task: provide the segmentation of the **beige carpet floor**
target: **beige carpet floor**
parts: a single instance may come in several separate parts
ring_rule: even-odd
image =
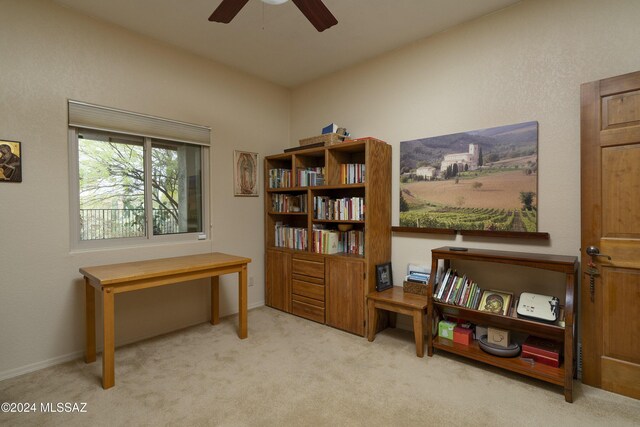
[[[226,317],[218,327],[204,324],[116,349],[116,386],[108,391],[100,387],[101,361],[87,365],[81,359],[0,382],[0,402],[28,402],[37,404],[37,413],[0,413],[0,425],[109,426],[181,425],[260,426],[264,425],[426,426],[430,425],[529,426],[559,425],[570,426],[640,426],[640,401],[585,386],[575,381],[574,404],[565,403],[561,388],[439,352],[432,357],[417,358],[411,332],[390,328],[377,335],[375,342],[265,307],[249,311],[249,339],[236,338],[236,316]],[[86,413],[40,413],[40,403],[86,403]]]

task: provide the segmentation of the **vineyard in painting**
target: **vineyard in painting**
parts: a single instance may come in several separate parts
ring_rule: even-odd
[[[517,231],[537,232],[537,122],[526,123],[438,137],[401,142],[400,213],[400,226],[465,230]]]

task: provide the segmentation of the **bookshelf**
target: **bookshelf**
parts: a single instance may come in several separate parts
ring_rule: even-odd
[[[448,246],[432,250],[432,271],[436,272],[441,259],[445,269],[449,269],[451,261],[455,260],[507,264],[562,273],[565,277],[565,327],[513,317],[494,314],[438,301],[433,298],[433,290],[435,286],[436,275],[432,273],[429,284],[428,325],[433,325],[435,312],[450,318],[463,319],[472,323],[524,333],[562,343],[564,351],[564,359],[558,368],[538,363],[532,364],[520,358],[504,358],[491,355],[480,349],[476,340],[467,346],[436,336],[432,328],[428,328],[427,335],[428,356],[432,356],[435,349],[451,353],[558,385],[563,386],[566,402],[573,402],[572,386],[575,369],[575,317],[574,294],[577,283],[577,257],[568,256],[474,249],[463,251],[452,251]],[[483,287],[490,290],[490,284]]]
[[[373,138],[364,138],[328,146],[303,149],[267,156],[264,161],[265,185],[265,239],[266,267],[265,301],[268,306],[363,336],[367,333],[365,296],[375,290],[375,265],[390,261],[391,255],[391,145]],[[290,208],[292,204],[301,209]]]

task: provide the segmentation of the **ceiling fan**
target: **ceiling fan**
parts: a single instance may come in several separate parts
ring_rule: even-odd
[[[314,26],[320,32],[321,32],[337,24],[338,21],[323,3],[322,0],[291,0]],[[213,22],[229,23],[246,4],[249,0],[223,0],[208,19]],[[269,4],[282,4],[289,0],[261,0]]]

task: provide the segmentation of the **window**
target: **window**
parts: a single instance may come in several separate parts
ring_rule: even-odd
[[[197,239],[206,234],[206,184],[208,148],[201,144],[161,138],[157,135],[141,135],[137,129],[133,134],[130,129],[106,130],[103,123],[100,129],[75,125],[75,122],[91,123],[88,119],[80,120],[73,110],[75,101],[69,101],[70,140],[72,203],[72,212],[77,213],[72,220],[72,245],[76,247],[91,247],[165,239]],[[107,108],[108,114],[127,114],[132,117],[146,119],[150,117]],[[82,109],[94,109],[89,116],[101,113],[104,108],[80,103]],[[178,122],[169,122],[183,126],[188,125]],[[118,128],[116,116],[113,127]]]

